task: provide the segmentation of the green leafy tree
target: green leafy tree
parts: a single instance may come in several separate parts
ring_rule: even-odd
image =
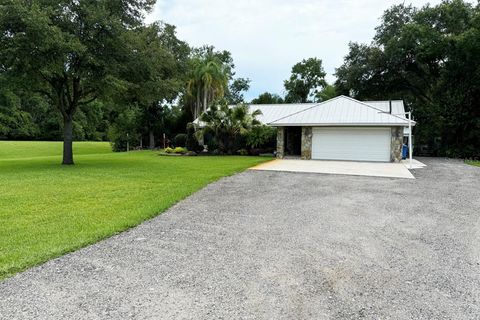
[[[115,120],[109,128],[108,133],[109,139],[112,145],[113,151],[126,151],[128,145],[130,149],[137,148],[140,144],[141,133],[139,130],[139,126],[141,111],[138,106],[127,106],[123,107],[121,111],[115,119]]]
[[[428,6],[418,9],[402,5],[392,7],[384,13],[372,45],[350,44],[350,50],[343,63],[336,71],[337,80],[335,84],[338,94],[350,94],[361,99],[403,99],[413,113],[419,125],[415,127],[416,145],[429,145],[437,155],[462,156],[478,156],[480,148],[480,112],[478,106],[478,100],[480,96],[480,24],[480,8],[461,0],[443,1],[438,6]]]
[[[334,85],[327,84],[323,89],[316,94],[316,99],[314,99],[318,102],[321,102],[326,101],[335,97],[338,96]]]
[[[213,46],[204,46],[202,47],[193,49],[189,69],[187,84],[187,97],[190,98],[191,112],[194,119],[198,118],[203,111],[204,113],[212,103],[224,97],[225,94],[228,93],[228,82],[233,79],[234,71],[234,64],[230,52],[226,51],[216,51]]]
[[[123,88],[125,81],[120,78],[120,72],[127,65],[130,54],[127,50],[128,33],[140,24],[144,12],[152,7],[154,0],[82,1],[69,0],[53,1],[29,1],[5,0],[0,8],[0,63],[3,73],[20,85],[47,97],[60,113],[63,120],[63,164],[74,164],[72,147],[74,115],[82,105],[87,105],[99,97]]]
[[[137,29],[135,33],[131,34],[132,38],[129,42],[132,46],[131,51],[133,56],[123,77],[128,80],[128,90],[121,98],[131,104],[137,104],[142,112],[140,125],[145,129],[149,138],[149,148],[153,149],[155,145],[155,134],[161,130],[164,114],[165,104],[173,102],[181,92],[187,68],[187,60],[189,52],[189,47],[185,42],[178,40],[174,26],[158,22]]]
[[[303,103],[312,101],[320,90],[327,85],[325,78],[326,74],[322,65],[322,60],[315,58],[311,58],[303,60],[292,67],[291,75],[289,79],[284,81],[284,85],[286,92],[285,101],[289,103]]]
[[[222,64],[218,59],[210,60],[202,60],[196,57],[193,61],[193,67],[187,85],[187,93],[195,97],[195,102],[193,112],[193,117],[196,118],[202,113],[206,112],[209,105],[214,101],[224,96],[225,91],[228,81],[227,74]]]
[[[17,94],[13,92],[12,88],[9,88],[8,80],[0,76],[0,138],[14,138],[27,139],[38,133],[39,129],[37,125],[35,124],[32,116],[25,107],[25,101],[21,94]]]
[[[250,84],[251,80],[246,78],[237,78],[233,80],[232,80],[228,87],[225,97],[227,101],[230,105],[234,105],[245,102],[244,93],[248,91],[250,87]]]
[[[283,99],[277,94],[273,94],[268,92],[265,92],[261,94],[256,98],[252,99],[251,103],[254,104],[281,104],[285,103]]]

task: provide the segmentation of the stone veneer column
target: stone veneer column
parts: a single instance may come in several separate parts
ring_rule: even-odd
[[[276,157],[280,159],[283,159],[284,157],[284,144],[285,138],[284,140],[285,134],[285,127],[278,127],[277,130],[277,152]]]
[[[402,155],[403,135],[403,127],[392,127],[391,130],[391,161],[399,163],[402,159]]]
[[[301,159],[306,160],[310,160],[312,155],[312,127],[302,127],[301,140]]]

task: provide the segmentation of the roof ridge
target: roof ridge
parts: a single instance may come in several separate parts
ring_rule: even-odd
[[[276,105],[305,105],[318,104],[314,102],[308,102],[306,103],[284,103],[266,104],[258,104],[246,103],[247,105],[252,106],[259,106]]]
[[[388,102],[390,101],[395,102],[403,102],[403,100],[401,99],[394,99],[390,100],[367,100],[362,102]]]
[[[308,108],[298,111],[282,117],[280,118],[270,122],[269,124],[282,120],[296,114],[298,114],[308,110],[312,109],[325,103],[330,101],[335,100],[341,97],[345,97],[342,95],[335,97],[325,101],[320,102]]]

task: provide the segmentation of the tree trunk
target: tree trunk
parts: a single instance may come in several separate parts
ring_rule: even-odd
[[[196,104],[194,114],[194,120],[198,118],[200,114],[200,110],[201,104],[200,99],[201,101],[200,94],[200,90],[198,90]]]
[[[154,134],[153,130],[149,130],[149,149],[154,149],[155,147],[155,141]]]
[[[204,89],[203,102],[204,100],[203,105],[203,112],[206,112],[207,110],[207,101],[208,89],[206,86]]]
[[[73,121],[72,117],[68,116],[64,117],[64,130],[63,128],[64,133],[63,154],[63,160],[62,164],[65,165],[72,165],[74,164],[73,157],[73,145],[72,147],[73,139]]]

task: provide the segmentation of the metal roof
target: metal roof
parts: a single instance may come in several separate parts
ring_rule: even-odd
[[[257,118],[261,123],[268,124],[277,120],[298,112],[312,107],[319,104],[317,103],[298,103],[294,104],[248,104],[250,112],[252,112],[259,109],[262,113],[261,115],[257,116]]]
[[[391,103],[392,107],[392,111],[391,113],[395,115],[400,115],[404,116],[405,114],[405,110],[403,100],[392,100]],[[390,108],[390,101],[361,101],[385,112],[389,112]]]
[[[296,103],[292,104],[248,104],[249,109],[250,113],[256,110],[260,110],[262,114],[256,117],[257,120],[264,124],[268,124],[274,121],[297,112],[307,109],[318,104],[319,103]],[[202,126],[203,124],[198,118],[193,122]],[[234,105],[229,106],[234,108]]]
[[[299,126],[303,125],[330,126],[334,125],[341,126],[349,125],[396,126],[408,126],[408,119],[401,115],[405,114],[403,100],[392,100],[392,114],[389,114],[390,101],[366,101],[362,102],[346,96],[340,96],[321,103],[268,104],[248,104],[250,112],[259,110],[263,113],[256,118],[262,123],[274,126]],[[197,119],[194,122],[202,126],[204,125]],[[414,120],[411,125],[415,125]]]
[[[392,105],[392,114],[397,115],[401,115],[399,116],[405,115],[405,111],[404,104],[403,100],[393,100],[391,101]],[[390,108],[390,101],[386,100],[388,101],[362,101],[365,103],[382,110],[385,112],[389,112]],[[409,136],[409,128],[407,127],[405,128],[404,129],[404,136]],[[414,126],[415,122],[413,122]]]
[[[389,113],[382,108],[378,108],[364,102],[359,101],[349,97],[343,96],[339,96],[321,103],[314,104],[307,108],[267,123],[272,126],[302,126],[306,125],[313,126],[408,126],[408,120],[404,117],[396,115]],[[387,105],[390,102],[386,101]]]

